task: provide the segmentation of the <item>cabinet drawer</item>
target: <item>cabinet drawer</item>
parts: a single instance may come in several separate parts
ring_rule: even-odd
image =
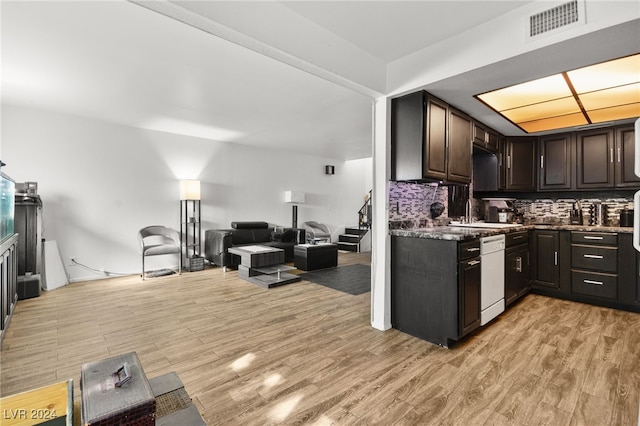
[[[572,255],[572,268],[594,271],[610,272],[617,273],[617,257],[618,251],[617,247],[606,247],[598,246],[576,245],[574,244],[571,251]]]
[[[513,246],[523,244],[528,244],[528,231],[519,232],[509,233],[505,235],[505,242],[507,248]]]
[[[571,232],[572,243],[592,244],[605,245],[609,245],[616,246],[618,243],[617,233],[588,232]]]
[[[480,243],[478,238],[474,240],[466,241],[458,243],[458,256],[459,260],[463,260],[479,256],[480,254]]]
[[[574,293],[612,299],[617,299],[617,275],[582,271],[572,270],[572,292]]]

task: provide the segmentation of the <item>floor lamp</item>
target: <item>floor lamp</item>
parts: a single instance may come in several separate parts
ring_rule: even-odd
[[[185,267],[190,271],[200,270],[204,269],[203,257],[201,259],[201,245],[200,241],[201,227],[201,201],[200,180],[180,180],[180,235],[182,248],[183,262],[183,267]]]
[[[292,228],[297,230],[297,204],[305,204],[305,193],[297,191],[285,191],[285,203],[292,203]]]

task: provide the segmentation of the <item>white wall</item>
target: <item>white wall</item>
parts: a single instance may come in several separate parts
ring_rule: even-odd
[[[307,193],[307,203],[299,206],[298,221],[316,220],[336,229],[357,223],[357,212],[370,188],[372,170],[371,159],[344,162],[330,159],[273,150],[262,149],[116,125],[84,118],[7,105],[3,105],[2,124],[3,171],[18,182],[37,181],[43,203],[44,239],[57,241],[70,281],[101,278],[105,275],[69,265],[72,255],[80,262],[95,268],[118,273],[139,273],[140,260],[136,231],[146,225],[159,224],[179,229],[179,179],[196,178],[202,181],[202,228],[228,228],[231,221],[260,220],[284,226],[291,225],[291,206],[284,203],[284,192],[289,189]],[[173,259],[150,259],[150,266],[171,266]],[[335,176],[324,175],[325,164],[335,165]]]

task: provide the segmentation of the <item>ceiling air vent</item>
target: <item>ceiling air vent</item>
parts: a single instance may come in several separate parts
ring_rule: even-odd
[[[563,29],[574,24],[584,23],[584,5],[577,0],[574,0],[543,11],[529,17],[529,38],[535,38],[543,34],[551,32],[557,32],[553,30]]]

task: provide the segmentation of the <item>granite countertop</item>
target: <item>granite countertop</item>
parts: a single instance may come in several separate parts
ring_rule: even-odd
[[[584,225],[553,224],[530,224],[515,227],[501,228],[480,228],[448,226],[439,226],[423,228],[396,229],[390,230],[390,235],[395,236],[417,238],[449,240],[462,241],[494,235],[505,234],[535,229],[542,230],[562,230],[588,232],[629,233],[633,233],[633,228],[627,227],[592,226]]]

